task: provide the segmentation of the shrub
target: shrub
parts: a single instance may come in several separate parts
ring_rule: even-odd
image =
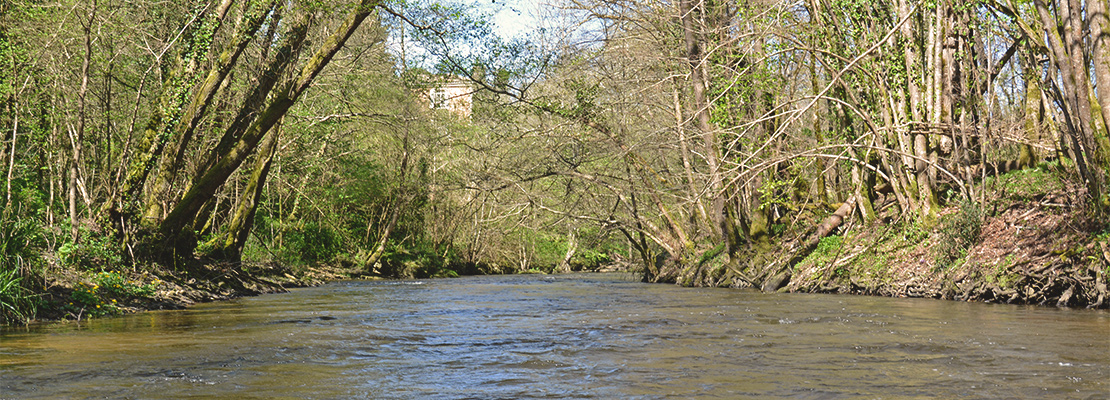
[[[833,259],[839,252],[843,242],[843,236],[832,235],[820,239],[817,246],[807,257],[803,262],[811,263],[814,265],[823,265],[833,261]]]
[[[78,242],[66,242],[59,248],[57,253],[63,265],[86,271],[98,270],[120,264],[123,260],[119,249],[111,238],[82,228],[79,235],[82,239]]]
[[[968,249],[978,243],[982,225],[982,208],[974,202],[965,200],[961,205],[959,212],[942,218],[940,232],[937,244],[933,249],[934,257],[938,267],[951,265],[952,261],[965,257]]]
[[[571,269],[576,271],[583,270],[597,269],[602,265],[612,261],[608,253],[604,253],[591,249],[579,249],[574,255],[570,261]]]
[[[65,308],[68,311],[78,316],[78,318],[83,315],[101,316],[115,314],[119,312],[119,308],[115,306],[116,299],[107,300],[103,297],[100,291],[100,286],[96,284],[78,283],[71,295],[71,300]]]
[[[329,261],[337,255],[342,247],[342,239],[336,232],[329,228],[316,223],[308,223],[301,229],[291,233],[288,247],[296,253],[295,257],[307,264]]]
[[[41,276],[41,253],[44,240],[42,226],[32,217],[23,215],[23,205],[13,204],[12,209],[0,216],[0,323],[26,322],[34,318],[38,307],[39,299],[35,294],[36,286],[34,277]],[[17,195],[16,200],[22,200]]]
[[[114,270],[109,272],[100,272],[93,277],[93,281],[109,295],[111,296],[128,298],[137,297],[150,297],[154,295],[158,282],[158,280],[151,284],[142,284],[128,279]]]
[[[37,309],[37,298],[24,285],[23,279],[18,273],[17,268],[9,268],[6,265],[0,272],[0,322],[5,323],[20,321],[25,322],[31,319],[34,315]]]

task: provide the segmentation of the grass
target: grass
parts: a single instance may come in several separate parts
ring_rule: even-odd
[[[41,275],[40,245],[43,241],[41,228],[31,219],[5,213],[0,216],[0,323],[25,323],[34,318],[39,308],[40,299],[35,293],[34,277]]]
[[[15,322],[26,323],[35,316],[38,306],[38,298],[28,289],[24,285],[23,277],[19,275],[18,268],[10,268],[6,267],[0,271],[0,323],[11,323]]]
[[[154,296],[160,281],[156,280],[150,283],[143,283],[131,280],[117,271],[103,271],[92,275],[91,282],[80,282],[75,285],[68,302],[62,306],[63,311],[68,313],[79,319],[85,316],[97,317],[118,314],[123,311],[120,307],[120,300],[125,301],[137,298],[148,298]]]
[[[827,264],[833,261],[842,245],[843,241],[843,237],[838,235],[824,237],[820,240],[817,246],[803,261],[798,264],[795,268],[805,265],[820,266]]]
[[[1063,179],[1052,165],[1043,163],[1035,168],[1017,170],[995,177],[988,177],[984,183],[984,187],[995,187],[1001,192],[999,197],[1014,201],[1024,201],[1033,200],[1043,196],[1048,193],[1066,191],[1066,186]]]

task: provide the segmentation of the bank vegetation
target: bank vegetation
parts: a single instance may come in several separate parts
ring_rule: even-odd
[[[7,321],[25,321],[39,315],[77,317],[279,289],[283,285],[340,277],[424,277],[484,273],[547,272],[620,267],[642,271],[644,281],[796,291],[840,292],[1107,308],[1106,274],[1110,273],[1110,134],[1110,24],[1107,0],[958,0],[646,1],[564,0],[537,9],[542,29],[514,38],[497,37],[490,17],[471,7],[434,2],[220,0],[179,2],[92,0],[34,1],[0,3],[0,120],[4,207],[0,220],[0,308]],[[429,107],[428,90],[460,77],[471,87],[472,109],[465,114]]]

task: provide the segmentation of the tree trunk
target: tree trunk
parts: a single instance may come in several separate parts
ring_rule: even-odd
[[[1109,149],[1102,149],[1103,143],[1098,136],[1105,138],[1105,134],[1096,130],[1091,101],[1092,97],[1089,92],[1088,65],[1085,61],[1083,27],[1081,2],[1077,0],[1060,0],[1058,4],[1059,20],[1053,16],[1051,8],[1042,0],[1034,0],[1042,31],[1026,35],[1040,35],[1046,39],[1048,52],[1051,63],[1059,73],[1058,90],[1062,100],[1063,116],[1077,154],[1075,161],[1081,176],[1085,181],[1088,190],[1088,194],[1097,206],[1102,209],[1108,208],[1104,197],[1106,172],[1102,158]]]
[[[5,204],[2,217],[4,221],[8,221],[8,217],[12,210],[12,186],[13,174],[15,167],[15,159],[16,147],[18,142],[19,116],[18,111],[13,101],[10,102],[10,107],[12,118],[12,127],[10,141],[10,152],[9,147],[0,145],[0,150],[4,150],[0,154],[0,160],[7,161],[6,185],[5,190]]]
[[[164,203],[170,200],[170,188],[183,165],[186,151],[202,118],[206,116],[206,112],[216,97],[218,90],[250,43],[270,12],[276,5],[276,1],[272,0],[265,3],[249,2],[240,28],[236,33],[235,44],[221,54],[205,79],[194,92],[190,101],[182,113],[179,124],[174,128],[176,141],[173,151],[162,154],[159,172],[151,186],[146,203],[145,219],[152,221],[160,221],[163,217]],[[225,7],[218,17],[221,21],[227,12]]]
[[[247,128],[234,146],[225,153],[219,155],[219,160],[199,175],[201,176],[176,205],[159,227],[160,234],[166,239],[166,243],[174,247],[177,254],[191,254],[196,241],[185,228],[191,226],[200,209],[216,192],[247,157],[254,151],[262,137],[288,110],[341,48],[347,40],[368,16],[377,2],[372,0],[363,0],[361,5],[352,13],[338,30],[320,45],[319,49],[307,62],[297,77],[278,92],[265,109]]]
[[[221,245],[220,256],[231,261],[241,261],[243,248],[253,226],[254,217],[256,213],[279,141],[280,133],[280,122],[272,127],[260,146],[253,171],[240,196],[231,219],[226,226],[226,234]]]
[[[110,199],[104,206],[105,210],[118,210],[121,206],[126,207],[139,199],[150,175],[172,137],[172,131],[181,117],[188,91],[196,81],[196,70],[208,53],[213,42],[211,39],[222,24],[228,8],[233,0],[223,0],[218,8],[210,11],[206,8],[198,8],[196,20],[186,28],[184,37],[185,47],[175,65],[164,78],[162,93],[138,145],[142,150],[134,154],[118,193],[119,198]]]
[[[685,128],[685,119],[680,100],[678,78],[674,78],[675,86],[672,92],[673,96],[674,111],[676,123],[676,130],[679,137],[680,151],[680,155],[686,180],[694,203],[693,207],[701,223],[712,227],[709,217],[702,200],[702,192],[696,179],[691,161],[691,153]]]
[[[363,263],[363,269],[370,272],[375,272],[373,269],[383,255],[390,238],[400,217],[406,210],[409,204],[412,200],[407,194],[406,182],[409,171],[410,156],[409,139],[409,132],[406,125],[405,130],[405,135],[402,141],[402,157],[397,180],[399,186],[395,191],[393,208],[391,206],[391,215],[387,224],[381,232],[374,248]],[[369,231],[371,227],[368,222],[367,230]]]
[[[1019,167],[1024,168],[1031,167],[1037,163],[1037,157],[1032,144],[1037,142],[1044,113],[1041,100],[1041,90],[1039,84],[1039,78],[1032,73],[1027,73],[1024,80],[1026,85],[1024,107],[1024,129],[1026,143],[1019,146]]]
[[[723,240],[727,240],[730,231],[735,229],[733,223],[726,217],[725,208],[726,204],[724,187],[721,175],[719,153],[715,131],[710,123],[709,105],[706,93],[706,63],[703,57],[704,38],[695,19],[699,14],[692,0],[679,0],[679,9],[686,48],[686,57],[690,69],[689,73],[694,104],[694,117],[698,133],[703,139],[703,156],[706,160],[709,176],[711,203],[710,217],[713,223],[713,231]]]
[[[568,229],[567,241],[568,243],[567,251],[563,259],[558,266],[558,272],[566,273],[573,272],[570,263],[578,248],[578,241],[575,233],[575,229],[572,227]]]
[[[92,26],[95,22],[97,9],[97,2],[93,1],[87,19],[83,24],[84,42],[84,54],[82,60],[80,87],[78,93],[78,109],[77,126],[70,136],[71,141],[72,157],[69,173],[69,179],[70,183],[68,196],[69,206],[69,215],[71,227],[71,240],[76,244],[79,240],[79,228],[80,224],[77,209],[76,192],[82,185],[82,178],[80,172],[80,168],[83,162],[82,155],[87,118],[87,97],[89,78],[89,72],[92,55]],[[90,200],[85,194],[86,206]]]
[[[1090,59],[1093,64],[1093,70],[1098,92],[1091,94],[1092,102],[1099,108],[1102,119],[1102,137],[1110,136],[1110,0],[1088,0],[1088,18],[1090,25],[1092,51]],[[1110,158],[1110,153],[1105,156]]]

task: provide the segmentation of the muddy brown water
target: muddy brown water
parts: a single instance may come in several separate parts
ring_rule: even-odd
[[[159,312],[27,328],[9,328],[0,334],[0,398],[95,398],[178,399],[190,398],[403,399],[684,399],[689,398],[920,399],[1110,399],[1110,313],[931,300],[824,295],[775,294],[719,289],[694,289],[638,283],[630,274],[584,274],[580,275],[471,277],[445,280],[377,282],[341,282],[279,294],[196,306],[188,310]]]

